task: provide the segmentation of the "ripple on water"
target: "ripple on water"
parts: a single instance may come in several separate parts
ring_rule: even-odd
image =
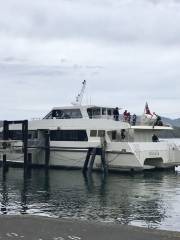
[[[176,172],[153,172],[130,175],[126,174],[109,174],[107,178],[103,178],[101,174],[94,172],[90,178],[84,178],[80,171],[64,171],[50,170],[47,176],[43,170],[32,170],[31,178],[23,180],[23,173],[21,169],[10,169],[5,179],[0,174],[0,192],[1,214],[31,214],[44,216],[70,218],[80,219],[94,221],[119,223],[143,226],[150,228],[157,228],[173,230],[179,230],[180,212],[180,171]]]

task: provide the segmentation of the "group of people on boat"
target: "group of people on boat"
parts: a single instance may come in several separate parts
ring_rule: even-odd
[[[129,113],[126,109],[123,114],[123,121],[130,123],[128,124],[136,125],[136,122],[137,118],[136,114],[131,115],[130,112]],[[119,117],[119,109],[120,108],[116,107],[113,112],[114,119],[115,121],[119,121],[120,120]]]
[[[154,126],[152,127],[157,126],[163,126],[163,123],[161,117],[154,112],[152,113],[154,114],[151,113],[147,103],[146,103],[144,112],[144,116],[145,114],[149,119],[154,121],[152,125]],[[123,114],[123,121],[126,122],[127,122],[133,126],[135,126],[137,121],[137,115],[135,114],[131,115],[131,113],[126,110],[125,110]],[[119,121],[120,120],[119,109],[117,106],[115,109],[114,107],[113,116],[115,121]]]
[[[126,109],[123,114],[123,120],[130,123],[131,117],[130,111],[129,113]]]
[[[153,113],[156,117],[156,119],[153,126],[163,126],[163,124],[162,120],[160,116],[154,113]]]
[[[136,114],[131,115],[131,113],[126,110],[125,110],[123,114],[123,121],[128,122],[130,125],[130,122],[133,126],[137,124],[136,123],[137,118]]]

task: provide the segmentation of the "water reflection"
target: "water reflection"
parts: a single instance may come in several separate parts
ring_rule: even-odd
[[[99,221],[112,222],[137,225],[153,228],[161,228],[173,230],[179,230],[178,223],[180,219],[180,208],[178,205],[180,198],[180,174],[173,172],[160,172],[136,174],[132,175],[124,174],[111,174],[104,176],[98,173],[94,173],[90,176],[83,176],[80,171],[66,171],[52,170],[48,171],[40,170],[32,170],[31,174],[24,177],[22,169],[9,169],[8,173],[4,175],[0,172],[0,177],[1,181],[0,190],[1,214],[34,214],[59,217],[68,217],[82,219],[86,219],[92,221]]]
[[[28,177],[26,177],[24,176],[23,182],[23,186],[21,194],[21,208],[22,208],[20,212],[22,213],[20,214],[26,214],[26,212],[28,209],[27,199],[28,187],[29,183],[28,185],[28,179],[29,181]]]
[[[2,190],[1,191],[2,198],[1,207],[1,211],[3,214],[7,214],[7,209],[6,207],[8,203],[8,193],[6,185],[6,175],[3,173],[2,181],[1,186]]]

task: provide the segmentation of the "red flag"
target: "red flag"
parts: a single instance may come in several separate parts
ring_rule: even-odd
[[[145,105],[145,111],[144,109],[145,114],[152,115],[149,108],[147,101]]]

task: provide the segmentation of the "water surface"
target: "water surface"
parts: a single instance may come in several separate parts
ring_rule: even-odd
[[[8,172],[5,176],[0,171],[0,192],[1,214],[32,214],[51,217],[83,219],[92,221],[120,223],[155,228],[173,230],[180,230],[180,172],[149,172],[130,175],[131,174],[110,174],[105,178],[99,173],[93,173],[92,177],[86,178],[82,175],[81,171],[51,170],[48,173],[41,169],[32,170],[31,174],[28,178],[24,179],[22,169],[16,169],[10,168]]]

